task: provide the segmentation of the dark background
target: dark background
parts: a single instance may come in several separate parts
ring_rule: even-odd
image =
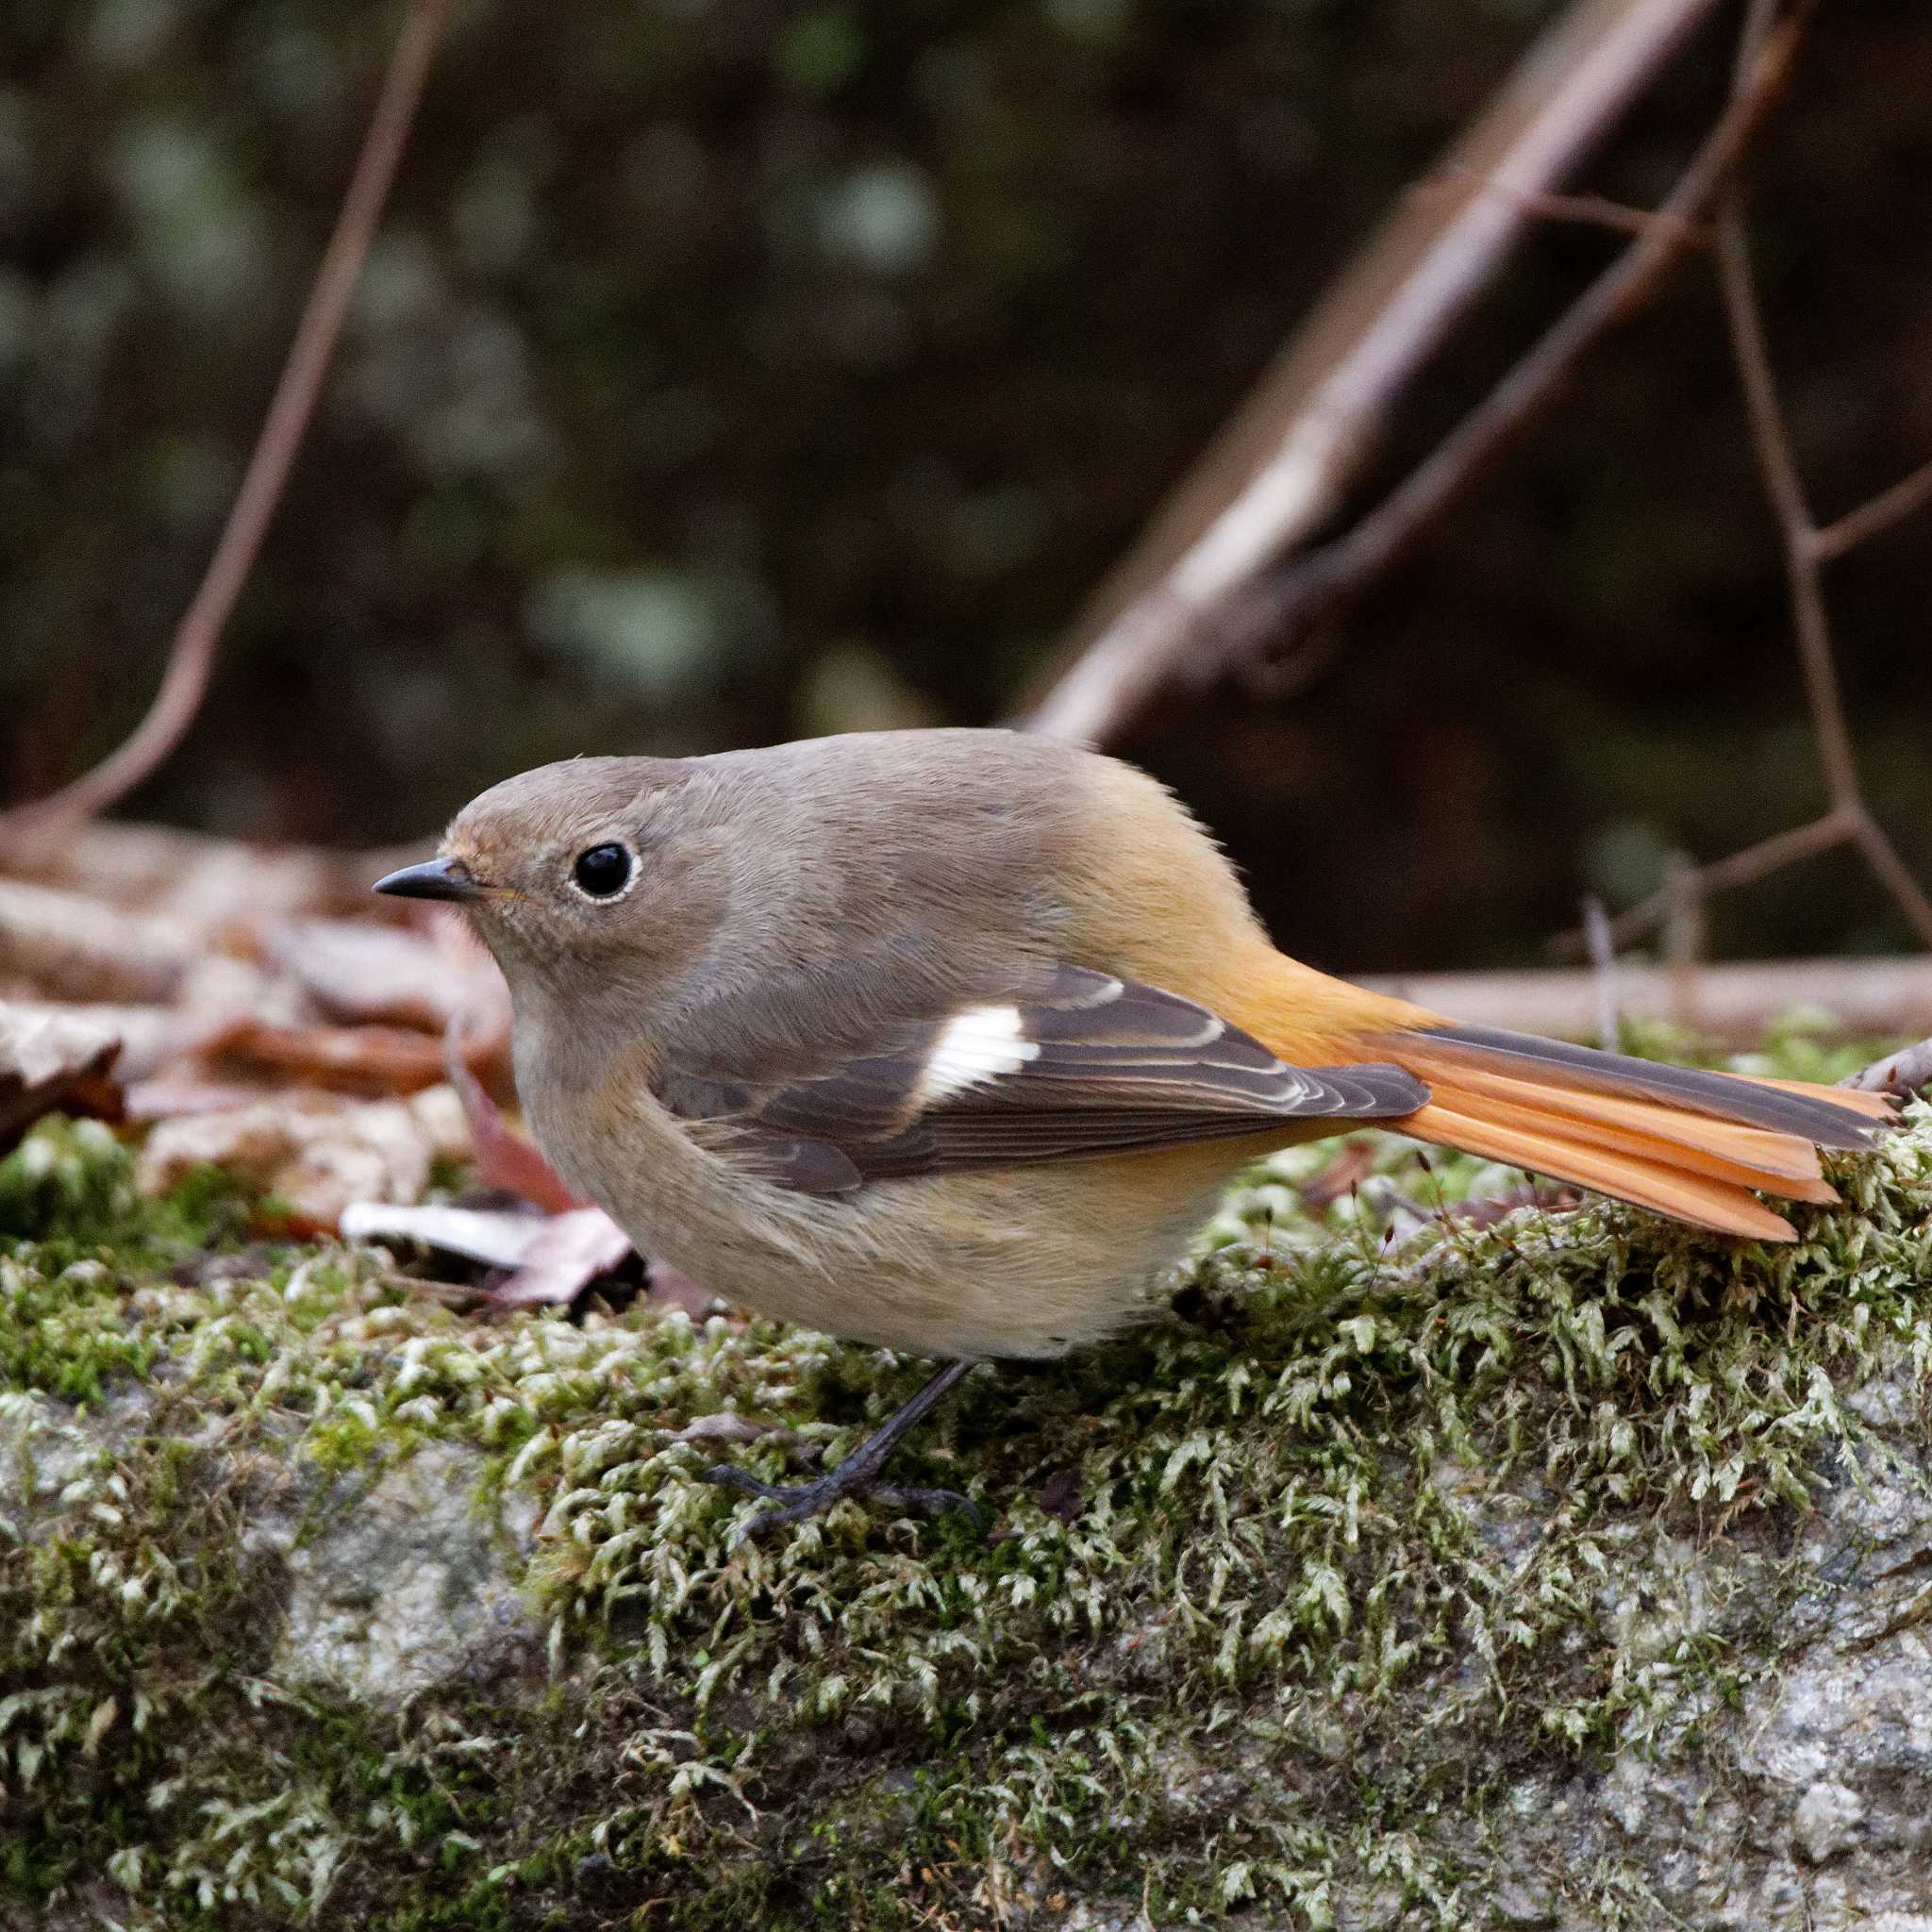
[[[578,751],[699,749],[881,724],[995,721],[1322,286],[1504,74],[1550,9],[1520,0],[892,0],[791,8],[741,0],[500,0],[458,9],[322,409],[190,741],[127,809],[230,832],[358,843],[425,834],[475,790],[517,767]],[[1475,503],[1354,616],[1326,672],[1280,704],[1229,696],[1174,716],[1140,749],[1226,837],[1285,943],[1348,971],[1533,958],[1588,889],[1624,904],[1652,887],[1672,846],[1710,858],[1819,809],[1775,542],[1753,469],[1707,268],[1693,262]],[[0,11],[0,699],[7,792],[43,791],[107,750],[139,716],[230,500],[362,131],[397,15],[326,0],[13,0]],[[1758,171],[1756,230],[1776,358],[1814,499],[1830,517],[1932,454],[1932,12],[1826,5]],[[1922,877],[1932,874],[1928,515],[1832,568],[1840,656],[1874,799]],[[1620,242],[1601,230],[1548,223],[1402,410],[1381,480],[1420,453]],[[1831,857],[1720,905],[1715,941],[1729,955],[1898,947],[1905,928],[1850,857]],[[1736,21],[1721,17],[1590,171],[1587,186],[1653,204],[1716,108]]]

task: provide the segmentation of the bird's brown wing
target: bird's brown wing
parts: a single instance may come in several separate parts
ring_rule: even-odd
[[[1042,972],[1032,989],[951,1003],[941,1011],[885,1024],[877,1040],[824,1048],[816,1065],[801,1068],[797,1038],[787,1041],[785,1075],[761,1082],[741,1053],[729,1074],[671,1059],[660,1080],[660,1098],[709,1140],[768,1178],[803,1192],[839,1195],[877,1180],[969,1166],[1065,1159],[1251,1134],[1283,1120],[1354,1121],[1407,1116],[1427,1101],[1427,1087],[1393,1063],[1307,1069],[1287,1066],[1257,1041],[1199,1005],[1163,991],[1064,964]]]

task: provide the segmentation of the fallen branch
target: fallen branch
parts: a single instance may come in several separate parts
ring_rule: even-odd
[[[369,128],[246,472],[203,580],[175,632],[163,677],[151,707],[131,736],[95,768],[51,794],[0,815],[0,847],[29,845],[114,805],[150,774],[177,744],[202,704],[220,639],[280,501],[291,468],[307,431],[360,272],[393,181],[448,9],[449,0],[411,0]]]
[[[1705,965],[1696,977],[1690,1024],[1717,1040],[1741,1046],[1760,1043],[1767,1024],[1795,1008],[1821,1009],[1834,1017],[1842,1035],[1882,1037],[1932,1031],[1932,957],[1806,959]],[[1475,1025],[1497,1025],[1590,1041],[1597,1034],[1600,982],[1594,970],[1578,968],[1489,974],[1423,974],[1372,978],[1363,982]],[[1675,988],[1667,968],[1624,958],[1618,962],[1618,1009],[1625,1020],[1665,1020],[1674,1017]]]

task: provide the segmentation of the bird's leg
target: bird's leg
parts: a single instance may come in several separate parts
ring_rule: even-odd
[[[775,1502],[777,1507],[761,1512],[743,1526],[739,1535],[757,1539],[783,1526],[824,1513],[844,1497],[872,1497],[888,1507],[937,1514],[953,1507],[964,1511],[984,1527],[983,1514],[972,1501],[954,1491],[933,1488],[897,1488],[878,1484],[879,1472],[901,1441],[977,1364],[970,1359],[949,1362],[845,1458],[814,1482],[792,1487],[767,1484],[730,1463],[706,1469],[702,1479]]]

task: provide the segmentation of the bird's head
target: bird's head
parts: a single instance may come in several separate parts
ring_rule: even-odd
[[[688,782],[692,767],[681,761],[636,758],[587,758],[543,766],[504,781],[472,800],[453,820],[435,858],[384,876],[374,890],[397,896],[451,902],[460,907],[503,969],[514,994],[550,992],[588,1007],[602,996],[656,990],[693,961],[711,936],[729,892],[728,842]]]

